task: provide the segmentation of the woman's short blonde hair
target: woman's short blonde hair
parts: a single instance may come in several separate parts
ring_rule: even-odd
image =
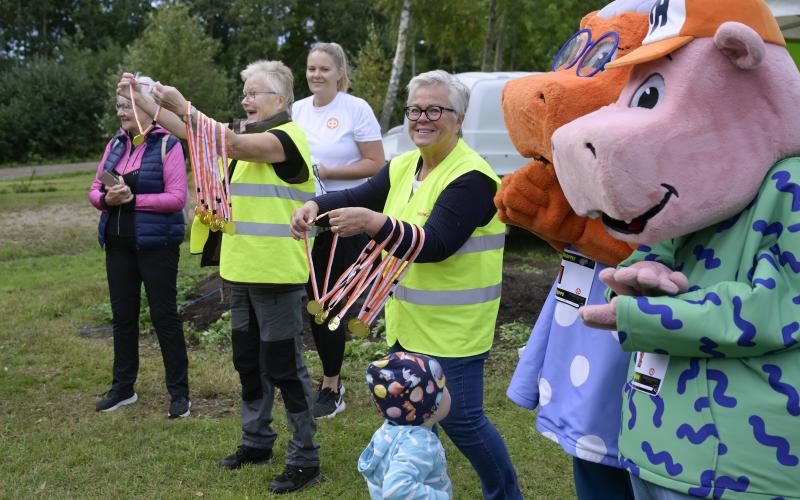
[[[350,83],[349,76],[349,67],[347,57],[342,47],[338,43],[330,42],[318,42],[311,46],[309,53],[310,54],[317,51],[322,52],[330,56],[342,76],[337,83],[337,90],[343,92],[347,92]]]
[[[294,80],[292,72],[285,64],[280,61],[259,60],[249,64],[241,73],[242,82],[244,82],[253,75],[260,74],[264,76],[269,90],[277,93],[286,97],[286,106],[287,110],[291,110],[291,106],[294,100],[293,91]]]

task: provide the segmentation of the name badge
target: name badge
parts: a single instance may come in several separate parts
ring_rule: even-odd
[[[635,362],[635,368],[632,380],[630,382],[631,386],[638,391],[651,395],[658,395],[664,378],[666,374],[669,361],[669,355],[664,354],[637,352],[634,358]]]
[[[584,306],[589,296],[594,277],[596,264],[595,261],[577,252],[566,250],[562,254],[562,260],[557,282],[556,293],[556,299],[561,302],[576,308]]]

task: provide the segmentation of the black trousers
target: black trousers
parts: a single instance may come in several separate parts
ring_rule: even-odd
[[[141,285],[144,284],[150,310],[150,315],[160,345],[166,376],[166,387],[172,398],[188,397],[188,361],[181,320],[177,311],[177,292],[176,285],[179,257],[179,245],[155,248],[137,249],[133,238],[110,237],[106,242],[106,264],[113,319],[114,357],[112,390],[123,395],[132,392],[137,376],[139,364],[139,318]]]
[[[343,361],[346,337],[347,321],[342,321],[338,329],[334,331],[330,331],[326,322],[319,326],[312,318],[311,323],[312,333],[323,368],[324,376],[331,377],[339,375]],[[341,275],[357,258],[370,239],[367,235],[362,234],[346,238],[339,238],[330,272],[328,287],[332,287]],[[333,239],[333,233],[329,231],[321,232],[315,239],[312,250],[312,254],[319,293],[323,292],[325,277]],[[307,287],[308,297],[313,298],[313,291],[310,282]],[[347,316],[353,316],[358,313],[355,304]]]

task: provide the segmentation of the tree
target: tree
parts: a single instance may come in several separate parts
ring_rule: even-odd
[[[380,37],[374,25],[369,25],[367,40],[353,61],[352,86],[353,94],[364,99],[369,103],[376,115],[380,113],[388,82],[386,76],[390,70],[390,64],[381,43]]]
[[[398,90],[399,83],[404,63],[404,59],[408,27],[410,20],[410,0],[403,0],[398,31],[395,54],[392,65],[390,77],[386,95],[380,119],[380,123],[382,132],[386,131],[388,127]]]
[[[4,96],[0,103],[0,163],[12,161],[38,161],[51,158],[84,158],[93,153],[100,155],[102,144],[102,134],[97,121],[103,106],[108,100],[98,100],[98,83],[103,80],[94,76],[87,64],[80,61],[58,61],[37,56],[23,64],[19,64],[0,74],[0,95]]]
[[[190,15],[187,7],[179,4],[159,8],[151,17],[143,33],[130,47],[123,60],[122,70],[133,72],[140,72],[149,76],[156,80],[175,86],[200,109],[212,116],[223,119],[230,111],[236,96],[232,90],[232,82],[214,62],[215,57],[220,49],[220,42],[206,35],[198,18]],[[117,73],[114,84],[120,78]]]
[[[488,23],[487,27],[482,60],[481,67],[481,71],[487,71],[491,57],[494,43],[494,34],[496,21],[497,17],[496,12],[496,0],[489,0],[489,8]]]
[[[96,50],[113,44],[126,45],[138,36],[144,26],[148,14],[153,8],[150,0],[100,0],[88,1],[66,0],[39,0],[35,2],[18,0],[0,0],[0,58],[7,66],[9,62],[23,63],[36,56],[53,57],[67,37],[75,42],[78,32],[83,33],[78,48]]]
[[[511,69],[530,71],[548,71],[557,52],[566,40],[576,31],[583,16],[606,5],[608,0],[562,0],[555,2],[548,0],[506,0],[505,12],[511,15],[511,35],[508,49]]]

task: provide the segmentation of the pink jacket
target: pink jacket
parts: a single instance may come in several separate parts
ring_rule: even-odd
[[[162,212],[175,212],[183,209],[186,202],[187,190],[187,181],[184,154],[181,147],[173,147],[166,153],[163,164],[163,170],[164,192],[156,194],[136,194],[135,210],[139,211]],[[146,143],[142,143],[131,151],[131,142],[127,141],[126,149],[114,170],[117,174],[122,175],[139,169]],[[113,140],[107,144],[102,158],[98,166],[96,174],[88,194],[89,200],[96,209],[103,210],[100,200],[104,193],[101,189],[102,184],[99,179],[110,150]],[[161,135],[170,134],[167,130],[160,127],[150,133]],[[120,132],[125,133],[121,128]]]

